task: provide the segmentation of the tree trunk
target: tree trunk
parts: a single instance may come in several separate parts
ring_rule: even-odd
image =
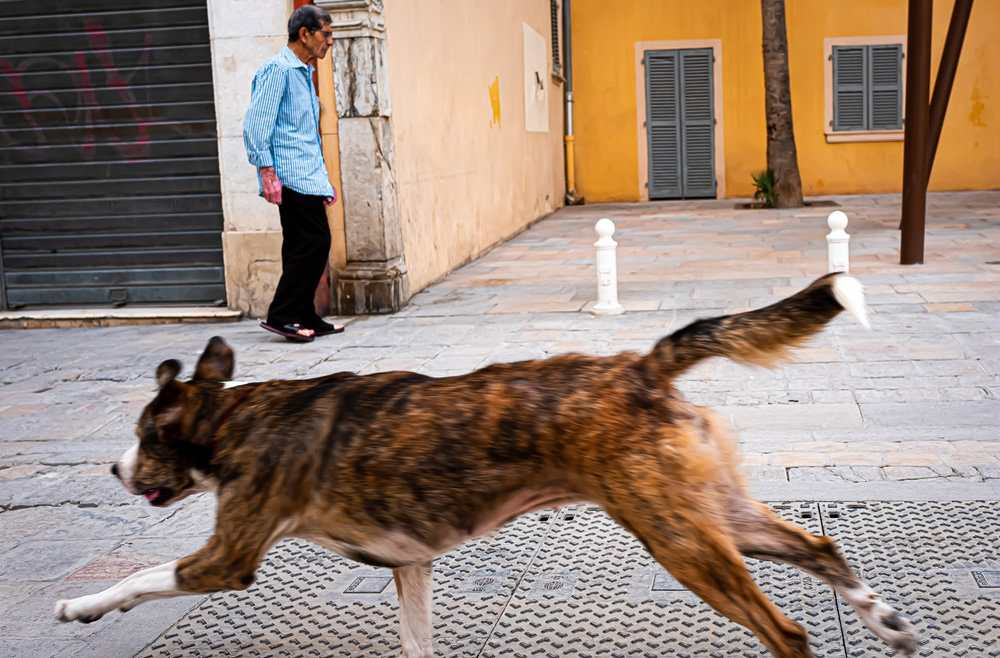
[[[777,204],[778,208],[801,207],[803,203],[801,179],[799,173],[793,127],[784,0],[761,0],[763,31],[763,50],[767,139],[767,166],[775,173],[776,189],[779,194]]]

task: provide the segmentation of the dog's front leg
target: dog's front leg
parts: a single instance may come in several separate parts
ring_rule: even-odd
[[[400,635],[404,658],[433,658],[432,594],[432,563],[428,562],[424,564],[407,566],[394,569],[393,574],[399,601]]]
[[[97,594],[56,602],[55,617],[62,622],[77,621],[88,623],[117,608],[126,611],[145,601],[189,594],[200,594],[226,590],[244,590],[254,582],[256,570],[265,552],[291,526],[292,520],[286,519],[273,524],[249,523],[244,514],[226,514],[226,506],[220,506],[220,516],[226,520],[217,523],[217,531],[202,548],[187,557],[135,573],[109,589]]]
[[[176,574],[177,560],[136,572],[110,588],[98,593],[69,600],[60,600],[55,605],[55,617],[62,622],[78,621],[87,623],[98,620],[105,614],[117,608],[126,610],[143,601],[184,595],[188,593],[178,589]]]

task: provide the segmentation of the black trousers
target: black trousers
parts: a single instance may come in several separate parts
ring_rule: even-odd
[[[271,326],[280,327],[286,324],[298,323],[311,329],[317,319],[313,302],[316,289],[327,263],[331,244],[331,235],[322,197],[298,193],[284,186],[279,211],[283,237],[281,252],[282,272],[273,300],[269,308],[267,322]]]

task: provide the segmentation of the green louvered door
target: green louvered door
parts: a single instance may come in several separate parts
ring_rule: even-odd
[[[714,133],[715,119],[713,111],[714,59],[711,49],[688,49],[682,50],[647,51],[644,60],[646,77],[647,105],[648,186],[650,199],[691,198],[714,198],[716,194],[714,163]]]
[[[832,53],[834,80],[834,110],[833,131],[856,131],[897,130],[902,127],[902,47],[898,44],[865,46],[835,46]]]

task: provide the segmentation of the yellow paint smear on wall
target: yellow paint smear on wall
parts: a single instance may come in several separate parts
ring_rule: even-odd
[[[492,110],[492,117],[491,124],[495,124],[499,128],[501,124],[501,115],[500,102],[499,81],[498,76],[496,76],[489,88],[490,99]]]

